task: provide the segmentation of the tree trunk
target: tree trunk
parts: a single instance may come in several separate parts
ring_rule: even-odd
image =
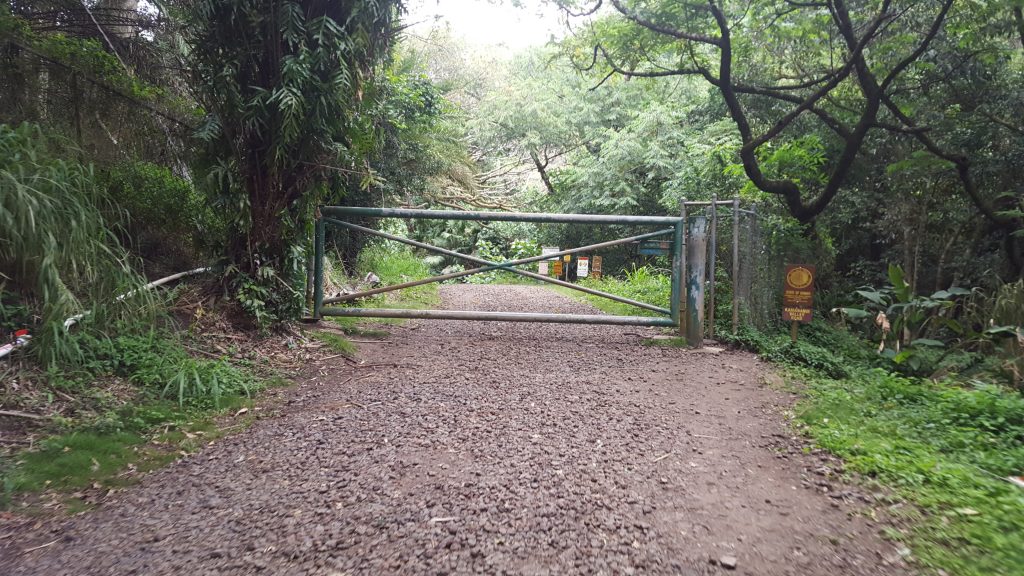
[[[542,163],[535,150],[531,148],[530,152],[530,156],[549,194],[555,194],[555,190],[551,182],[548,174],[546,170],[547,162]]]

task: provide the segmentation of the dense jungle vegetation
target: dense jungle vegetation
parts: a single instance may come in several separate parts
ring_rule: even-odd
[[[227,354],[196,354],[188,342],[202,315],[219,315],[253,334],[281,334],[308,309],[312,227],[318,205],[677,215],[680,201],[738,197],[758,215],[742,237],[746,291],[767,296],[745,300],[742,330],[731,333],[729,246],[723,240],[719,262],[718,335],[786,366],[808,393],[796,418],[811,438],[849,460],[850,467],[916,504],[913,529],[892,536],[912,542],[923,566],[966,574],[1008,573],[1022,565],[1024,492],[1003,479],[1024,474],[1024,119],[1024,5],[1018,0],[876,0],[766,1],[558,0],[568,32],[560,40],[519,52],[471,46],[451,33],[411,34],[400,0],[6,0],[0,14],[0,345],[27,328],[32,339],[0,362],[3,407],[16,414],[46,415],[46,431],[65,434],[86,429],[98,451],[109,449],[101,434],[121,434],[124,446],[140,442],[156,425],[204,417],[216,406],[234,407],[268,376]],[[572,247],[621,237],[632,229],[465,222],[367,220],[361,223],[492,260],[536,255],[542,244]],[[335,285],[374,272],[388,283],[460,268],[461,263],[338,232],[327,237]],[[625,248],[605,252],[605,278],[587,284],[664,306],[668,299],[667,261]],[[789,344],[775,298],[782,264],[799,261],[818,266],[816,319],[798,344]],[[5,494],[44,485],[47,472],[5,474]],[[142,289],[151,279],[200,268],[186,288]],[[111,377],[129,383],[131,402],[95,383]],[[492,272],[466,281],[501,282],[506,275]]]

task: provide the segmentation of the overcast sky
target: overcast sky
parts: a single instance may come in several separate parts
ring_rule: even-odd
[[[514,6],[510,0],[410,0],[407,5],[409,12],[405,20],[413,25],[413,34],[427,35],[431,28],[449,26],[455,36],[461,36],[471,43],[483,46],[504,46],[514,51],[545,44],[554,33],[557,38],[564,34],[564,27],[560,21],[558,8],[538,0],[519,0],[520,7]]]

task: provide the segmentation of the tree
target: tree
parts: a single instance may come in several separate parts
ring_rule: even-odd
[[[985,49],[1007,51],[1008,7],[993,4],[982,7],[947,0],[852,2],[846,0],[743,2],[719,1],[697,2],[609,0],[615,16],[597,18],[568,46],[578,67],[611,76],[639,77],[698,76],[717,89],[742,139],[739,154],[744,173],[757,188],[780,198],[793,216],[805,224],[813,221],[832,202],[848,180],[872,133],[879,131],[916,140],[925,150],[954,167],[964,193],[984,217],[996,226],[1013,233],[1021,228],[1021,220],[994,207],[992,196],[979,189],[969,154],[943,145],[928,126],[917,121],[910,110],[919,105],[921,83],[957,45],[978,45],[979,25],[996,23],[1002,45],[989,41]],[[769,165],[770,149],[793,143],[811,131],[825,135],[826,164],[821,182],[804,181]],[[594,15],[605,3],[599,0],[581,9],[570,3],[563,6],[574,17]],[[968,62],[980,60],[987,51],[965,55]]]
[[[207,181],[222,210],[231,215],[227,257],[238,274],[239,286],[250,290],[240,297],[257,316],[270,321],[295,315],[300,293],[288,288],[304,268],[301,238],[307,233],[312,210],[329,174],[338,170],[340,162],[351,150],[365,83],[388,54],[400,0],[199,0],[190,9],[187,31],[189,45],[188,60],[196,97],[206,113],[198,132],[207,160]]]

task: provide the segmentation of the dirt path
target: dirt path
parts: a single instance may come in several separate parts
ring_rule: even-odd
[[[18,534],[0,560],[6,574],[574,574],[722,574],[721,557],[734,556],[738,575],[878,575],[902,573],[893,546],[876,535],[879,528],[855,513],[863,504],[834,497],[844,489],[814,472],[822,460],[802,453],[789,440],[782,413],[791,398],[762,384],[764,366],[750,353],[711,354],[640,346],[636,328],[434,321],[396,327],[390,343],[361,346],[368,363],[398,365],[338,371],[300,385],[280,414],[154,474],[93,512],[72,518],[44,533]],[[593,312],[585,306],[537,286],[443,286],[444,303],[451,308]],[[53,545],[26,553],[19,551],[57,539]]]

